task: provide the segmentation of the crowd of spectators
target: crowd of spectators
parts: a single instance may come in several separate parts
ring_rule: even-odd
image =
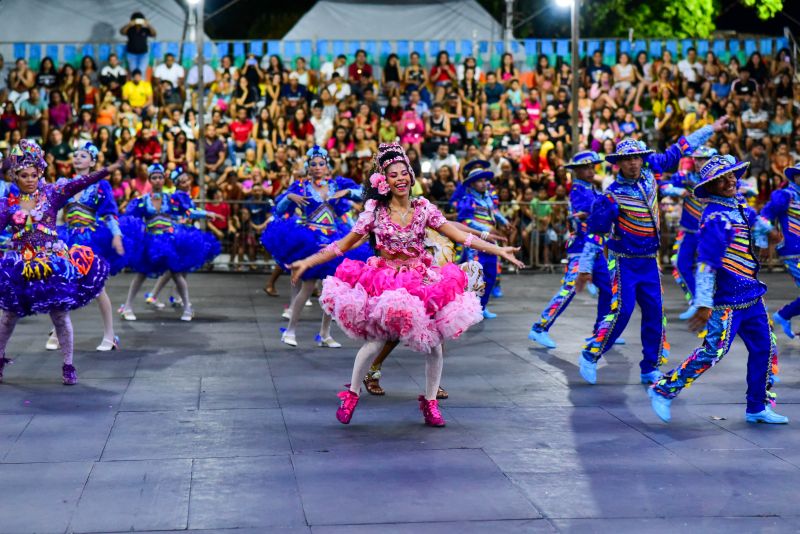
[[[194,65],[187,72],[172,54],[157,59],[154,68],[148,68],[146,39],[156,32],[147,22],[136,24],[133,20],[121,30],[130,38],[127,58],[111,55],[104,66],[85,56],[77,68],[44,58],[35,72],[23,58],[8,66],[0,56],[0,148],[12,146],[22,137],[41,138],[49,161],[48,178],[71,174],[71,151],[79,143],[90,139],[99,147],[102,159],[110,162],[127,153],[124,166],[110,177],[114,194],[121,208],[133,197],[148,192],[147,166],[159,160],[170,170],[180,166],[196,176],[198,152],[205,152],[208,209],[223,216],[209,223],[237,264],[260,257],[257,237],[268,219],[271,201],[304,172],[302,155],[314,143],[329,149],[335,172],[361,182],[368,174],[378,143],[398,140],[405,146],[419,178],[415,192],[442,204],[449,218],[455,215],[446,205],[464,162],[476,158],[489,159],[502,213],[511,221],[507,236],[543,264],[559,262],[567,229],[565,200],[572,184],[562,164],[568,159],[573,135],[580,135],[580,144],[603,155],[613,151],[616,142],[627,135],[640,138],[659,148],[727,114],[727,129],[710,141],[719,151],[752,162],[747,180],[755,193],[751,201],[759,207],[782,182],[782,169],[800,160],[800,120],[793,65],[787,49],[768,58],[754,52],[743,65],[735,55],[725,64],[711,52],[701,59],[691,47],[678,62],[668,50],[658,58],[639,51],[633,59],[623,52],[612,66],[598,50],[586,57],[579,73],[579,89],[575,99],[569,92],[573,73],[567,62],[540,56],[533,69],[521,68],[510,53],[503,54],[499,68],[491,71],[470,56],[457,65],[444,50],[427,66],[415,51],[403,62],[393,53],[380,65],[360,49],[351,60],[342,54],[312,70],[305,58],[297,57],[289,64],[277,56],[247,56],[238,66],[231,56],[222,57],[215,69],[206,64],[201,76]],[[206,105],[205,138],[200,145],[196,108],[201,97]],[[579,110],[578,132],[572,132],[568,116],[576,103]],[[605,164],[597,170],[607,184],[615,169]],[[540,248],[529,250],[533,237]]]

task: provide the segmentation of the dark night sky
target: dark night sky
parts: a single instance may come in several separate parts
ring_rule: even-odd
[[[206,28],[211,37],[225,39],[262,38],[280,39],[301,16],[315,4],[315,0],[266,1],[262,0],[238,0],[234,5],[208,20]],[[739,33],[776,35],[782,33],[784,26],[789,26],[796,36],[800,36],[800,0],[784,0],[784,10],[787,16],[780,14],[770,21],[760,21],[753,10],[742,6],[738,0],[721,0],[722,13],[717,22],[718,30],[734,31]],[[516,8],[519,16],[524,17],[543,7],[548,7],[532,21],[536,37],[569,37],[569,17],[559,9],[550,7],[554,0],[516,0]],[[478,0],[489,12],[502,22],[504,0]],[[230,0],[206,0],[206,14],[210,15],[227,4]],[[646,37],[643,30],[639,35]]]

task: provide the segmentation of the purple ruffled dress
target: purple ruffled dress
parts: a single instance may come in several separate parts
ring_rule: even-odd
[[[0,229],[10,230],[11,238],[7,250],[0,261],[0,308],[21,317],[39,313],[48,313],[54,310],[67,311],[82,307],[99,295],[109,274],[109,264],[103,259],[95,255],[90,247],[78,245],[69,247],[59,238],[56,228],[56,217],[59,210],[75,194],[108,175],[108,171],[104,169],[73,180],[62,179],[53,184],[41,183],[35,195],[37,204],[29,212],[22,208],[18,194],[11,194],[6,198],[0,199]]]

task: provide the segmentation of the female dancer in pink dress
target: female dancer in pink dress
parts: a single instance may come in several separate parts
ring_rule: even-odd
[[[399,144],[381,144],[378,151],[374,172],[366,185],[365,208],[351,232],[318,253],[292,264],[292,279],[295,284],[306,270],[341,256],[369,234],[377,254],[366,262],[345,259],[334,274],[324,280],[320,304],[333,317],[348,336],[365,341],[356,356],[349,388],[337,394],[341,400],[336,418],[343,424],[349,423],[359,399],[360,384],[374,357],[380,352],[386,341],[400,341],[426,356],[426,392],[418,398],[427,425],[444,426],[445,422],[439,410],[436,396],[442,372],[442,341],[456,338],[483,318],[480,303],[476,294],[466,291],[467,275],[453,262],[437,267],[425,246],[426,228],[430,227],[457,243],[499,256],[522,268],[522,263],[513,256],[518,248],[496,246],[463,231],[448,223],[439,210],[423,198],[409,198],[415,177],[405,152]]]

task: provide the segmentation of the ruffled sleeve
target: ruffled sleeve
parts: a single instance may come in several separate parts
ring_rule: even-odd
[[[359,216],[356,223],[352,229],[352,232],[361,235],[367,235],[374,229],[375,223],[377,203],[373,198],[365,203],[364,210]]]
[[[424,210],[425,216],[426,226],[436,230],[448,221],[447,220],[438,208],[425,199],[420,199],[421,209]]]

